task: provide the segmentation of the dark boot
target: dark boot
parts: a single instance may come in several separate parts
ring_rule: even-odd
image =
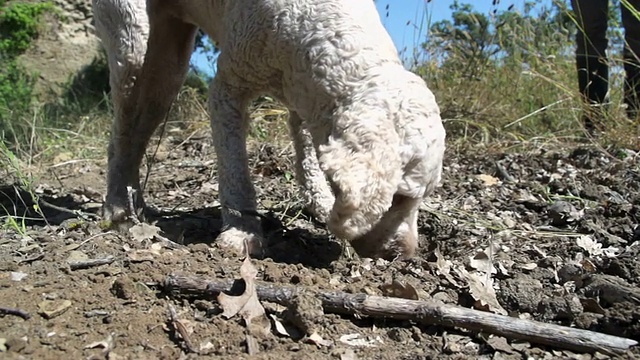
[[[597,131],[604,131],[604,122],[606,110],[606,104],[608,101],[608,67],[605,59],[593,58],[588,58],[585,56],[577,56],[577,64],[579,88],[584,97],[586,107],[583,113],[583,124],[586,130],[592,135]]]
[[[627,117],[631,120],[638,122],[640,119],[638,118],[640,109],[640,100],[638,96],[640,93],[640,68],[635,64],[629,64],[625,63],[626,80],[624,86],[624,102],[627,106],[626,111]]]
[[[607,102],[608,86],[608,68],[606,56],[606,50],[608,43],[606,36],[608,17],[608,0],[572,0],[571,4],[576,16],[578,28],[576,36],[576,64],[579,88],[587,107],[583,115],[584,126],[589,133],[593,134],[595,130],[603,128],[604,111],[603,106]]]
[[[626,77],[624,89],[624,101],[627,106],[626,112],[628,117],[637,122],[640,109],[640,20],[635,16],[633,12],[640,10],[640,0],[630,0],[629,5],[636,9],[631,10],[623,5],[621,6],[622,20],[625,31],[624,66]]]

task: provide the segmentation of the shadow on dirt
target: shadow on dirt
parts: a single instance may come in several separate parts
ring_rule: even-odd
[[[24,224],[26,226],[59,225],[66,220],[78,217],[78,214],[73,210],[82,208],[83,202],[78,202],[70,193],[63,196],[44,194],[34,194],[17,185],[6,185],[0,187],[0,208],[7,218],[12,218],[20,224]],[[83,210],[86,214],[93,214],[91,211]]]
[[[272,212],[262,215],[263,232],[267,241],[266,257],[278,263],[299,264],[314,268],[326,268],[342,254],[342,245],[329,237],[327,233],[316,234],[306,229],[286,225]],[[69,219],[78,218],[82,213],[98,220],[98,208],[86,209],[85,203],[68,193],[64,196],[45,194],[34,194],[16,185],[0,186],[0,205],[7,217],[11,217],[21,226],[59,225]],[[146,222],[153,223],[160,228],[167,237],[173,241],[185,245],[202,243],[211,244],[219,234],[222,226],[221,211],[216,206],[185,211],[164,212],[151,209],[145,211]]]
[[[331,239],[327,233],[315,233],[306,229],[293,226],[286,226],[274,213],[270,212],[262,215],[262,226],[267,245],[265,257],[279,263],[298,264],[314,268],[328,268],[330,264],[341,256],[343,247],[339,242]],[[209,207],[187,211],[161,212],[151,212],[147,217],[148,223],[153,223],[161,229],[169,239],[184,245],[202,243],[211,244],[221,231],[222,223],[220,207]]]

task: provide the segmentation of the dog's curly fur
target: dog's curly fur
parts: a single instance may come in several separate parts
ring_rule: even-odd
[[[445,135],[435,98],[422,79],[404,69],[391,39],[381,23],[373,2],[365,0],[93,0],[96,29],[108,54],[115,116],[109,149],[108,191],[103,215],[114,221],[121,221],[127,217],[127,185],[139,189],[139,166],[151,133],[165,116],[185,77],[197,28],[203,29],[219,47],[218,70],[210,88],[210,109],[214,143],[218,159],[218,173],[224,228],[217,241],[239,248],[249,243],[253,252],[260,250],[262,237],[259,220],[255,215],[256,201],[247,163],[246,142],[248,123],[247,104],[257,96],[267,94],[276,97],[290,109],[289,124],[296,151],[297,178],[311,210],[336,236],[350,241],[358,253],[365,256],[394,258],[412,256],[417,245],[417,212],[421,200],[435,189],[441,177]],[[137,207],[143,207],[142,197],[137,198]]]

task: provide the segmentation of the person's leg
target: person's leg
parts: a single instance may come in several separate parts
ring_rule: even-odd
[[[624,97],[627,108],[627,114],[630,119],[637,120],[640,106],[640,20],[635,16],[640,16],[640,0],[629,0],[628,2],[632,9],[627,8],[624,4],[621,6],[622,20],[625,31],[624,64],[626,79],[624,89]]]
[[[606,60],[606,50],[608,43],[606,35],[608,15],[608,0],[571,0],[571,4],[576,16],[578,28],[576,39],[576,62],[580,92],[584,95],[586,101],[591,105],[602,105],[606,100],[608,89],[608,68]],[[585,127],[589,130],[593,130],[594,124],[598,120],[596,115],[600,111],[587,111],[585,118]]]

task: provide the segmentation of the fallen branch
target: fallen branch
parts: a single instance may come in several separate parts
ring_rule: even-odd
[[[327,291],[316,294],[322,301],[324,311],[336,313],[408,320],[450,327],[456,327],[498,335],[511,339],[516,339],[581,352],[599,352],[610,355],[621,353],[638,344],[633,340],[595,332],[516,318],[430,301],[409,300],[405,299]],[[172,274],[164,280],[163,289],[171,295],[190,295],[213,299],[221,292],[239,292],[244,286],[243,280],[207,280],[197,277]],[[255,283],[259,300],[272,302],[287,306],[293,297],[300,292],[309,291],[299,286],[295,287],[262,282]]]
[[[85,220],[95,220],[99,219],[99,216],[95,214],[86,212],[79,210],[74,210],[59,206],[53,204],[42,199],[38,199],[38,203],[42,206],[50,208],[55,210],[59,212],[71,214],[84,219]]]
[[[115,261],[115,256],[108,256],[104,258],[91,259],[85,260],[80,260],[68,261],[71,270],[87,269],[88,268],[97,266],[110,264]]]
[[[24,320],[28,320],[31,316],[29,313],[21,309],[1,306],[3,307],[0,307],[0,314],[5,315],[11,315],[18,316],[24,319]]]

